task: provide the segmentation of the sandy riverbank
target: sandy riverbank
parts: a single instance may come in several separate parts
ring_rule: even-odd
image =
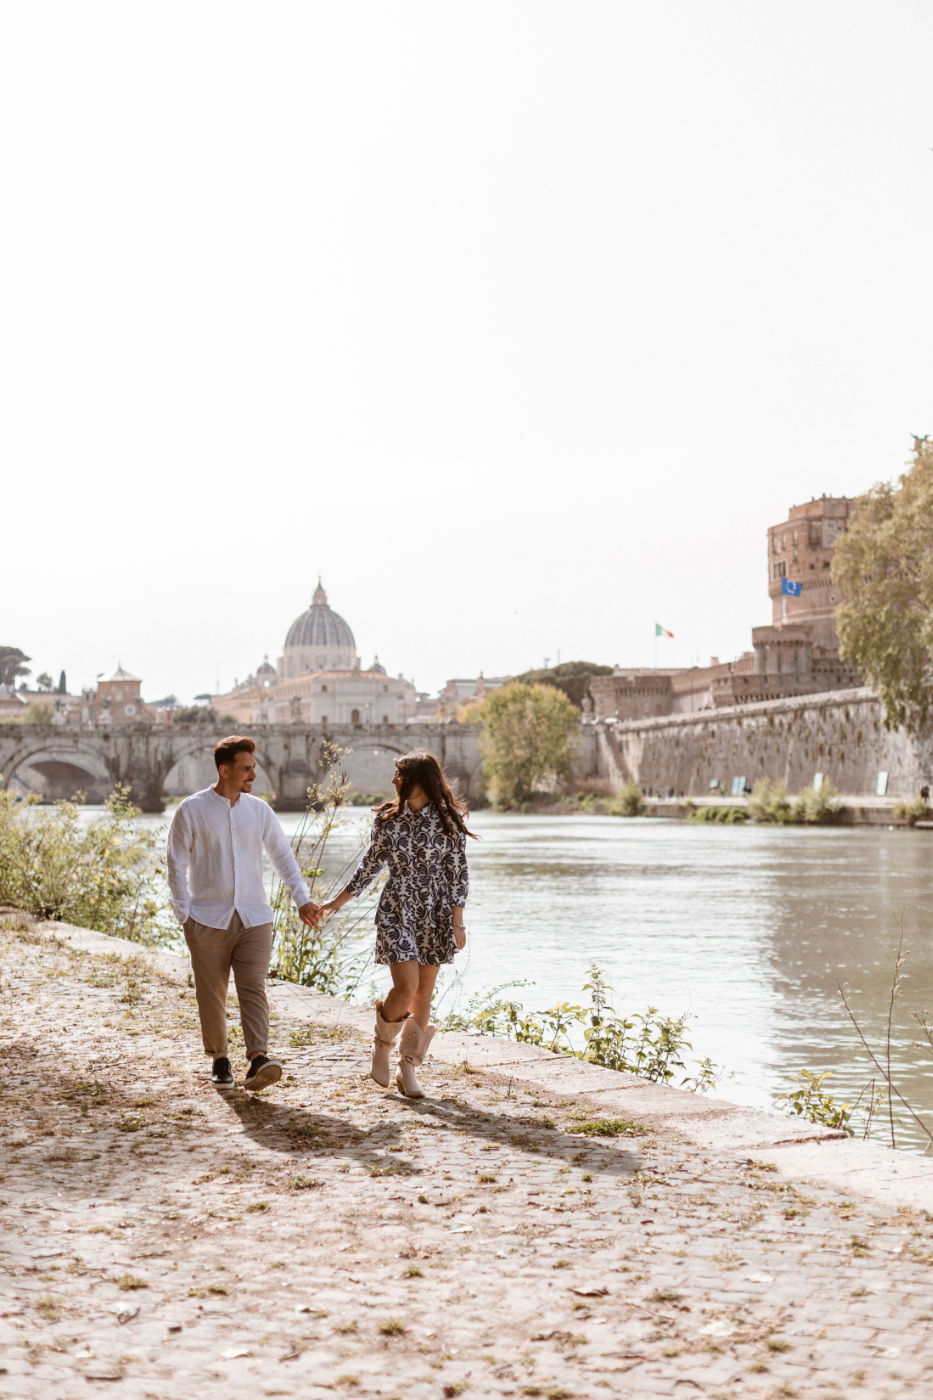
[[[365,1013],[300,989],[274,985],[275,1036],[287,1070],[282,1085],[262,1096],[219,1095],[207,1084],[184,961],[67,927],[21,924],[3,931],[2,999],[3,1277],[0,1286],[0,1394],[29,1400],[102,1394],[167,1400],[249,1394],[312,1397],[572,1396],[827,1397],[927,1397],[933,1384],[929,1273],[933,1250],[933,1165],[828,1138],[817,1130],[554,1059],[528,1047],[444,1035],[425,1073],[432,1097],[418,1105],[379,1090],[366,1077]],[[610,1138],[594,1130],[610,1121],[622,1129]]]

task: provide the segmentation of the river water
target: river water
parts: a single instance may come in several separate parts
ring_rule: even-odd
[[[689,1013],[694,1056],[709,1056],[726,1070],[715,1092],[731,1101],[766,1108],[802,1069],[834,1071],[827,1087],[840,1100],[852,1101],[873,1073],[838,996],[838,984],[848,984],[854,1009],[871,1044],[882,1049],[900,924],[909,954],[895,1015],[898,1082],[906,1096],[933,1121],[933,1050],[914,1043],[924,1039],[910,1009],[933,1008],[933,833],[870,827],[833,829],[718,827],[657,819],[513,815],[480,811],[470,821],[481,840],[468,843],[472,884],[468,949],[440,976],[447,1008],[516,978],[533,984],[508,993],[538,1011],[562,1000],[581,1002],[588,966],[598,963],[613,986],[616,1009],[628,1015],[654,1006],[668,1014]],[[332,869],[353,861],[370,822],[366,812],[349,817],[331,847]],[[283,824],[291,834],[301,818],[284,813]],[[920,1146],[921,1136],[906,1132],[903,1145]],[[141,818],[146,825],[164,824],[167,818]]]

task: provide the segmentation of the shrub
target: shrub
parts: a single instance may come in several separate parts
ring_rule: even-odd
[[[824,781],[819,790],[812,786],[805,789],[793,800],[788,796],[784,782],[765,777],[756,781],[748,805],[748,811],[755,821],[785,825],[830,824],[837,820],[841,811],[841,802],[834,788],[828,781]]]
[[[791,805],[787,796],[785,784],[782,780],[773,781],[765,777],[756,781],[748,805],[748,810],[754,821],[786,824],[790,818]]]
[[[699,823],[744,824],[748,818],[746,809],[735,806],[707,806],[699,807],[693,806],[688,815],[688,821]]]
[[[925,799],[918,797],[909,801],[900,802],[894,805],[893,813],[895,820],[912,826],[918,821],[929,817],[931,809]]]
[[[167,943],[176,936],[170,914],[162,902],[158,864],[154,856],[156,833],[139,829],[134,823],[139,811],[128,801],[126,790],[117,789],[107,801],[105,815],[89,823],[82,822],[77,804],[63,801],[41,811],[33,804],[18,804],[9,792],[0,791],[0,900],[41,919],[59,920],[147,943]]]
[[[801,792],[793,805],[790,820],[795,824],[816,824],[825,825],[832,824],[838,817],[841,810],[841,802],[830,782],[824,781],[819,791],[811,786]]]
[[[610,801],[608,805],[609,815],[629,817],[637,816],[643,813],[645,809],[645,804],[641,790],[638,784],[634,782],[630,782],[625,785],[617,798]]]

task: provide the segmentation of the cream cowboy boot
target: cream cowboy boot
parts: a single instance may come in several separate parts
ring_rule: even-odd
[[[418,1098],[425,1096],[417,1078],[417,1069],[421,1065],[436,1031],[436,1026],[430,1025],[424,1030],[411,1016],[404,1025],[399,1045],[400,1058],[396,1081],[397,1089],[407,1097]]]
[[[382,1087],[388,1087],[390,1082],[390,1051],[395,1040],[410,1014],[398,1021],[390,1022],[383,1019],[383,1002],[378,1000],[375,1004],[376,1018],[370,1075],[374,1081]]]

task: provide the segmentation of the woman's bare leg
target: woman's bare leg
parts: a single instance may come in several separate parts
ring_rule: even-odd
[[[410,1010],[412,1001],[418,989],[419,981],[419,965],[415,960],[389,964],[393,985],[384,1000],[382,1014],[386,1021],[392,1022],[404,1019]]]
[[[394,986],[384,999],[382,1014],[385,1020],[392,1022],[402,1020],[409,1011],[421,1027],[425,1028],[429,1024],[431,1001],[439,969],[437,965],[420,965],[413,960],[389,965]]]
[[[432,997],[439,970],[438,965],[418,965],[417,987],[411,1000],[410,1007],[413,1018],[423,1029],[427,1027],[429,1023]]]

